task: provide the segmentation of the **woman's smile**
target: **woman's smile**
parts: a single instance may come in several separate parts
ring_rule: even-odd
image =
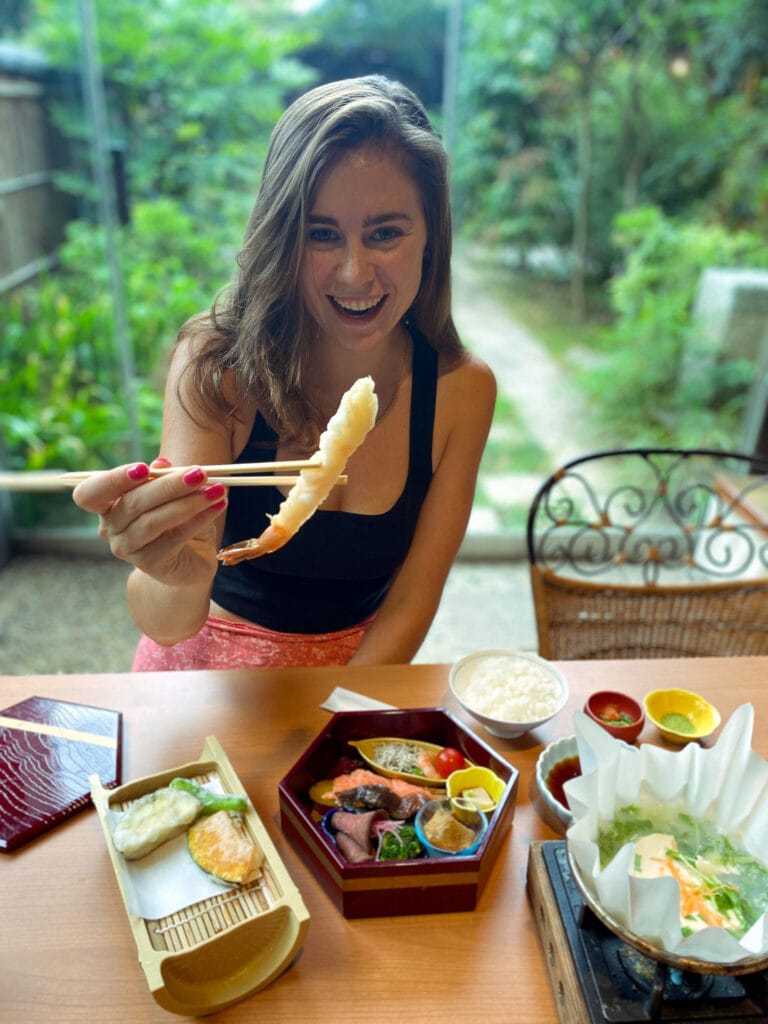
[[[385,295],[380,298],[371,300],[347,299],[334,296],[328,296],[329,300],[341,315],[348,316],[359,321],[366,318],[370,318],[378,314],[386,301],[387,296]]]

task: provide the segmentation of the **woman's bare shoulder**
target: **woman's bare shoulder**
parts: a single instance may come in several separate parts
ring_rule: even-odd
[[[200,357],[207,351],[215,348],[221,344],[222,338],[212,322],[209,314],[202,313],[192,318],[183,325],[177,337],[173,352],[173,359],[184,365]]]
[[[452,397],[475,393],[480,400],[487,399],[494,402],[496,394],[496,381],[495,376],[489,364],[475,354],[465,350],[460,356],[450,356],[440,355],[438,365],[439,389]]]
[[[469,452],[469,461],[478,458],[488,434],[494,411],[497,391],[494,374],[486,362],[469,352],[439,368],[434,440],[434,453],[435,465],[443,464],[443,455],[449,451],[465,453],[460,457],[465,461]]]

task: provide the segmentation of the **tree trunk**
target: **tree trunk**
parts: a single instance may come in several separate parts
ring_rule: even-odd
[[[589,241],[589,219],[592,166],[592,143],[593,139],[591,113],[592,75],[592,65],[591,61],[579,67],[580,79],[577,112],[577,190],[573,221],[571,284],[571,304],[574,317],[578,320],[583,320],[587,314],[586,287]]]
[[[641,148],[641,133],[642,99],[638,69],[639,56],[635,54],[629,69],[627,109],[624,118],[623,139],[623,151],[625,155],[623,190],[623,209],[631,209],[638,204],[640,193],[640,177],[642,165]]]

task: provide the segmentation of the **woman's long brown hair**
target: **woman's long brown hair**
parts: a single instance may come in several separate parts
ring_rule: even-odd
[[[216,298],[210,310],[189,320],[178,335],[193,342],[184,393],[198,395],[202,410],[238,415],[237,401],[224,395],[224,380],[230,372],[235,396],[247,394],[283,437],[308,443],[324,425],[303,387],[306,353],[313,340],[314,322],[305,309],[300,293],[299,278],[308,216],[321,179],[341,156],[360,147],[374,145],[400,161],[419,189],[426,221],[427,241],[420,289],[407,317],[437,349],[458,358],[464,352],[451,315],[450,263],[452,240],[447,155],[418,98],[404,86],[376,75],[325,84],[302,95],[287,109],[273,131],[257,199],[250,218],[235,280]]]

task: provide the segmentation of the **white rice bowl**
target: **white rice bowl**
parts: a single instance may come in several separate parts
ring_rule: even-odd
[[[569,695],[568,684],[560,672],[549,662],[535,654],[499,649],[476,652],[461,659],[453,665],[448,679],[451,691],[463,708],[492,734],[504,738],[515,738],[549,721],[564,707]]]

